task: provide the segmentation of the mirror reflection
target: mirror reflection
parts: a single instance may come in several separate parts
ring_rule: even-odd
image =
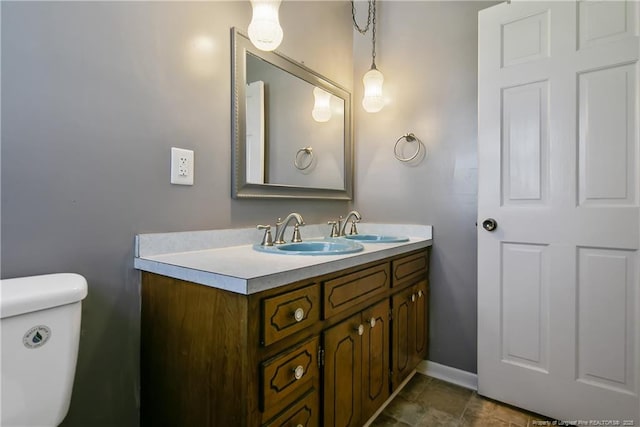
[[[243,35],[234,30],[231,35],[234,40],[234,173],[233,197],[294,197],[351,199],[352,178],[351,155],[350,93],[311,70],[275,52],[264,52],[256,50]]]

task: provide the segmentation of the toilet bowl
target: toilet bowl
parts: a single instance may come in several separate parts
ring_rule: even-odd
[[[51,427],[60,425],[68,411],[75,372],[80,334],[81,302],[87,295],[87,282],[81,275],[65,273],[0,280],[0,325],[1,345],[0,349],[1,387],[0,427]]]

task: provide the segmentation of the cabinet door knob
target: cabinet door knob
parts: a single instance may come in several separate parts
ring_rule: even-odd
[[[302,308],[298,308],[294,311],[293,315],[297,323],[303,320],[304,316],[304,311]]]
[[[411,297],[411,302],[415,302],[416,300],[416,294],[412,294]]]
[[[373,316],[368,322],[369,323],[371,328],[374,328],[376,324],[376,320]]]
[[[362,336],[364,333],[364,326],[361,324],[354,329],[358,332],[358,335]]]
[[[421,298],[423,297],[423,292],[424,291],[420,290],[418,292],[418,297]]]
[[[304,374],[304,370],[303,366],[299,365],[294,370],[294,376],[296,380],[298,380],[302,378]]]
[[[297,426],[295,427],[305,427],[301,424],[297,424]]]

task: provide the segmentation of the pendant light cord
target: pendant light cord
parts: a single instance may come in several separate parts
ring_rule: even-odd
[[[370,27],[372,28],[372,64],[371,69],[377,69],[375,64],[376,52],[376,0],[368,0],[368,10],[367,23],[364,29],[360,27],[356,20],[355,5],[354,0],[351,0],[352,15],[352,19],[355,27],[358,32],[363,35],[367,33]]]

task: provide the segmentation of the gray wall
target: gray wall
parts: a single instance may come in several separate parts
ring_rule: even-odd
[[[230,199],[230,26],[237,26],[246,32],[252,10],[247,2],[1,2],[2,59],[1,242],[3,278],[67,271],[82,273],[89,281],[89,294],[83,306],[81,343],[72,404],[64,426],[138,426],[139,305],[138,273],[133,268],[133,236],[138,233],[238,227],[271,222],[293,210],[301,212],[308,222],[322,222],[348,210],[347,202],[317,201],[238,201]],[[285,36],[280,50],[350,89],[353,85],[352,36],[349,2],[285,2],[280,13]],[[169,162],[171,145],[195,150],[195,185],[191,187],[169,185]],[[210,50],[197,41],[200,35],[211,38]]]
[[[430,361],[476,373],[476,265],[477,155],[476,140],[477,118],[477,11],[495,3],[470,1],[426,2],[378,1],[377,67],[385,76],[384,92],[389,102],[381,112],[374,114],[365,113],[360,106],[362,95],[361,78],[371,65],[371,38],[354,34],[354,89],[356,154],[355,203],[368,220],[430,224],[434,225],[434,244],[431,263]],[[393,148],[396,140],[406,132],[414,132],[428,148],[429,156],[417,165],[404,164],[394,159]]]

